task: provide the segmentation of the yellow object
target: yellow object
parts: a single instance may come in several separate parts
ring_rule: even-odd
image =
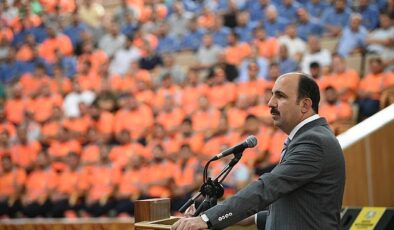
[[[387,208],[377,207],[364,207],[361,211],[352,225],[350,229],[351,230],[373,230],[379,221],[386,209]]]

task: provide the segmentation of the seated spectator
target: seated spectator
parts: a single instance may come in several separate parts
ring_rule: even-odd
[[[235,102],[237,96],[236,87],[234,83],[226,81],[225,74],[223,67],[217,66],[214,71],[214,75],[212,76],[210,88],[207,95],[211,104],[216,108],[219,109],[224,109],[229,106],[234,102]]]
[[[241,42],[240,43],[238,39],[239,39],[238,35],[234,32],[230,34],[227,36],[228,46],[224,49],[225,59],[228,64],[237,65],[239,65],[242,61],[245,58],[250,54],[251,50],[250,45],[246,43]]]
[[[65,114],[65,116],[70,117],[76,117],[80,116],[80,112],[79,105],[80,103],[84,103],[90,105],[94,100],[96,96],[94,92],[86,90],[82,90],[77,80],[73,80],[72,83],[72,91],[69,93],[64,97],[63,106],[63,110]]]
[[[83,22],[81,22],[80,18],[77,12],[74,12],[71,16],[71,20],[70,24],[66,27],[64,29],[64,34],[68,36],[71,41],[72,44],[74,49],[76,49],[78,43],[82,42],[81,35],[82,32],[88,30],[88,25]]]
[[[341,36],[338,43],[337,52],[341,55],[345,57],[349,56],[351,54],[364,52],[363,51],[365,48],[365,40],[368,34],[368,32],[365,27],[364,28],[361,24],[361,19],[362,21],[361,15],[357,14],[352,14],[350,18],[350,25],[344,28]]]
[[[24,116],[26,111],[27,111],[27,106],[29,102],[28,98],[24,97],[22,93],[22,88],[20,84],[16,84],[11,87],[9,98],[6,101],[4,106],[4,110],[6,118],[7,121],[12,123],[16,125],[20,125],[24,120]]]
[[[195,191],[202,182],[201,172],[202,170],[200,163],[196,156],[196,155],[188,144],[183,144],[178,152],[175,156],[175,167],[173,179],[170,183],[171,210],[175,212],[181,208],[187,201],[192,196],[192,192]]]
[[[19,48],[17,53],[16,56],[17,60],[25,62],[29,61],[33,59],[33,51],[38,44],[37,45],[36,40],[33,34],[27,34],[24,41]]]
[[[157,115],[156,120],[159,124],[163,125],[164,128],[171,134],[175,133],[178,131],[179,127],[184,119],[185,115],[183,111],[175,104],[174,99],[172,96],[167,96],[165,99],[164,103],[162,108]]]
[[[307,12],[309,12],[312,17],[317,18],[321,18],[321,17],[323,14],[324,10],[328,7],[329,7],[327,2],[326,1],[316,0],[310,0],[305,4],[305,8]]]
[[[383,61],[379,58],[373,58],[369,60],[370,73],[361,80],[360,85],[358,91],[358,96],[357,103],[359,107],[358,121],[361,121],[369,117],[378,112],[380,108],[379,103],[382,91],[390,86],[386,79],[392,78],[394,74],[389,72],[384,72]]]
[[[280,17],[287,20],[287,22],[292,22],[296,21],[297,13],[298,9],[302,6],[297,2],[299,1],[287,0],[281,0],[279,5],[278,6],[278,11],[279,17]]]
[[[351,105],[347,102],[339,100],[337,92],[334,87],[328,86],[323,90],[324,98],[324,102],[321,103],[319,107],[319,112],[320,116],[325,117],[327,121],[330,125],[336,135],[340,131],[338,125],[342,122],[347,122],[351,121],[353,112]]]
[[[192,18],[189,22],[188,29],[183,38],[179,47],[180,51],[191,51],[195,52],[200,47],[202,38],[205,32],[204,30],[198,27],[197,19],[196,18]]]
[[[131,38],[127,38],[125,42],[123,47],[118,50],[114,53],[114,56],[110,64],[109,69],[110,73],[113,74],[125,75],[128,71],[132,62],[137,62],[141,55],[140,50],[137,48],[133,46],[133,41]]]
[[[27,96],[35,96],[39,91],[43,84],[50,84],[54,81],[50,77],[46,75],[45,66],[42,64],[38,64],[35,68],[34,72],[31,74],[28,73],[23,75],[19,80],[19,82],[22,88],[22,92]]]
[[[213,43],[223,48],[227,46],[227,38],[228,36],[231,32],[229,28],[223,25],[223,19],[220,15],[216,15],[216,16],[214,20],[213,26],[208,28],[206,33],[210,33],[212,35]]]
[[[114,10],[113,13],[113,19],[116,23],[120,25],[125,22],[128,15],[130,15],[134,18],[135,17],[136,19],[138,15],[135,14],[139,14],[138,13],[137,9],[130,4],[129,4],[128,0],[121,0]]]
[[[317,62],[312,62],[309,66],[309,74],[315,81],[318,85],[320,90],[320,97],[323,102],[324,98],[324,94],[322,93],[324,90],[328,85],[324,85],[326,84],[330,84],[327,82],[323,82],[322,79],[322,69],[319,63]]]
[[[206,29],[213,26],[215,18],[215,12],[210,8],[206,6],[205,6],[203,10],[199,16],[198,15],[197,22],[200,28]]]
[[[188,30],[188,26],[191,19],[193,15],[190,11],[185,11],[184,6],[181,2],[175,1],[177,2],[173,2],[172,7],[172,12],[168,17],[166,20],[169,24],[170,25],[170,29],[169,33],[173,35],[178,38],[182,38]]]
[[[10,48],[8,51],[7,57],[6,57],[5,61],[0,63],[0,81],[3,83],[8,83],[16,81],[21,75],[22,73],[23,63],[20,61],[16,60],[15,48]]]
[[[99,3],[95,2],[91,0],[84,0],[80,5],[78,8],[78,13],[82,21],[92,28],[97,29],[99,28],[102,22],[103,17],[105,13],[105,10],[103,6]]]
[[[326,86],[330,85],[335,88],[338,93],[340,100],[352,103],[355,99],[358,86],[360,79],[359,74],[353,69],[347,68],[345,59],[341,56],[335,53],[332,58],[331,68],[333,70],[330,74],[323,77],[321,83]]]
[[[226,115],[228,119],[229,128],[233,130],[237,130],[241,129],[244,125],[245,120],[248,114],[247,110],[250,106],[251,102],[246,94],[239,94],[236,101],[234,106],[229,108],[226,112]]]
[[[220,112],[218,109],[211,105],[209,99],[205,96],[199,98],[199,110],[196,111],[192,116],[192,120],[193,130],[196,132],[201,133],[205,136],[210,136],[215,128],[217,127],[220,119]]]
[[[218,61],[218,57],[222,49],[219,45],[215,44],[214,43],[213,38],[211,34],[205,34],[202,39],[202,44],[198,49],[196,55],[197,59],[197,63],[198,62],[194,68],[205,70],[210,68],[214,66]]]
[[[237,33],[240,42],[245,42],[249,43],[253,38],[253,31],[257,25],[257,23],[255,22],[251,22],[249,13],[246,11],[242,11],[237,14],[237,25],[234,29],[235,33]]]
[[[30,218],[37,217],[48,217],[51,205],[50,198],[51,191],[53,190],[57,183],[57,175],[55,171],[50,167],[50,161],[48,155],[44,152],[40,152],[37,157],[37,160],[35,164],[34,170],[27,176],[25,186],[25,191],[21,201],[22,205],[22,212],[25,216]]]
[[[41,43],[38,50],[39,51],[39,55],[43,58],[49,63],[53,63],[55,60],[55,56],[56,50],[58,50],[64,55],[71,55],[73,51],[73,47],[70,38],[67,36],[58,32],[53,26],[48,26],[50,27],[47,27],[48,38]]]
[[[213,78],[211,77],[215,74],[215,70],[218,66],[223,69],[224,69],[225,73],[225,78],[226,76],[227,81],[233,82],[239,75],[239,73],[237,65],[228,63],[226,57],[227,59],[227,55],[224,50],[223,52],[219,53],[218,58],[218,63],[212,67],[210,68],[208,73],[207,78]]]
[[[299,70],[299,67],[297,61],[293,58],[289,56],[288,51],[288,46],[287,46],[284,44],[282,44],[279,49],[279,56],[277,60],[281,72],[284,73],[293,72]]]
[[[88,180],[86,171],[81,167],[80,162],[80,155],[76,153],[70,152],[67,156],[66,163],[67,161],[67,169],[59,174],[56,185],[53,190],[51,194],[51,199],[52,207],[51,209],[52,217],[58,218],[65,217],[76,217],[83,206],[81,198],[83,194],[86,190],[88,186]]]
[[[62,127],[63,116],[63,112],[60,107],[54,107],[52,113],[52,115],[49,120],[45,122],[42,125],[40,132],[41,132],[41,138],[40,142],[44,145],[46,146],[57,138],[57,135],[59,131]]]
[[[309,12],[307,11],[303,8],[299,8],[297,11],[297,21],[296,26],[297,24],[298,37],[299,37],[305,41],[307,41],[309,36],[313,36],[312,35],[320,37],[323,35],[323,27],[318,19],[315,18],[310,16]]]
[[[342,30],[349,22],[351,11],[347,8],[346,4],[346,0],[335,0],[334,5],[326,8],[325,9],[321,17],[322,24],[324,25],[325,29],[325,35],[332,37],[338,37],[340,34]]]
[[[120,29],[123,34],[127,37],[133,37],[133,36],[139,25],[135,17],[134,13],[130,12],[127,11],[125,15],[124,16],[125,18],[119,24],[121,25]]]
[[[172,97],[176,105],[180,105],[180,96],[181,90],[179,86],[174,83],[173,78],[170,74],[165,74],[162,78],[161,83],[157,89],[155,97],[155,101],[153,102],[154,108],[152,108],[156,111],[158,111],[162,109],[165,101],[168,96]]]
[[[108,56],[103,50],[99,49],[95,49],[93,44],[92,41],[88,41],[82,44],[82,52],[80,56],[78,58],[78,65],[77,69],[80,70],[82,65],[87,61],[91,62],[91,67],[94,72],[98,72],[100,66],[107,64],[108,62],[109,57]]]
[[[287,46],[289,57],[297,61],[298,62],[300,61],[306,49],[306,44],[302,39],[297,36],[297,28],[295,24],[289,24],[286,28],[285,30],[285,34],[279,37],[278,42],[279,40],[279,44]]]
[[[101,49],[106,53],[108,57],[113,57],[117,51],[121,49],[124,45],[127,39],[125,35],[121,33],[120,33],[118,24],[112,23],[108,28],[107,26],[107,31],[100,39],[98,46]]]
[[[394,59],[394,47],[393,49],[394,41],[394,27],[391,22],[390,16],[388,13],[382,12],[379,18],[380,28],[375,29],[367,36],[366,41],[367,46],[368,44],[367,50],[370,52],[380,54],[385,62],[390,62],[388,61]]]
[[[44,58],[40,56],[39,51],[36,47],[33,47],[32,51],[32,55],[31,59],[22,62],[21,73],[23,74],[27,74],[32,73],[35,71],[36,67],[40,65],[43,66],[44,70],[44,71],[46,74],[50,74],[50,65]],[[53,61],[55,62],[55,58]]]
[[[282,73],[278,62],[271,62],[269,66],[267,78],[266,79],[273,85],[274,83],[277,79]]]
[[[150,44],[146,43],[142,46],[144,47],[141,49],[143,54],[142,55],[139,61],[139,65],[141,69],[149,70],[153,70],[157,67],[163,64],[163,61],[161,55],[157,54],[152,48]]]
[[[257,99],[251,106],[248,110],[249,115],[253,115],[259,119],[262,123],[262,124],[267,126],[272,125],[271,109],[269,108],[268,103],[272,95],[272,84],[264,90],[258,97]]]
[[[185,75],[184,68],[176,62],[174,55],[170,53],[167,53],[163,55],[163,65],[159,70],[159,75],[156,80],[157,80],[156,85],[161,82],[163,77],[169,74],[173,79],[174,84],[181,84],[185,79]]]
[[[360,0],[359,2],[358,11],[362,16],[362,24],[367,30],[371,31],[377,28],[379,24],[379,10],[375,2],[374,2],[367,0]]]
[[[328,69],[331,63],[331,55],[330,51],[326,49],[321,47],[320,41],[318,37],[313,35],[308,37],[308,48],[306,52],[304,54],[302,58],[301,65],[302,72],[310,74],[310,67],[311,63],[315,62],[319,64],[319,67],[321,67],[323,72],[326,73],[328,72]]]
[[[207,85],[201,81],[199,77],[197,72],[193,70],[189,70],[186,76],[186,79],[184,83],[184,87],[181,89],[180,98],[180,103],[183,110],[187,115],[189,115],[196,111],[198,107],[198,101],[201,96],[206,95],[209,89]]]
[[[253,43],[257,48],[260,56],[269,60],[273,60],[277,56],[279,49],[279,45],[278,41],[276,37],[269,37],[267,36],[265,28],[261,26],[262,27],[256,27],[254,31],[254,35],[255,41],[254,39]]]
[[[141,195],[142,185],[140,179],[147,175],[142,175],[143,159],[138,155],[131,155],[125,167],[124,171],[121,175],[118,185],[117,184],[118,189],[115,195],[116,200],[116,204],[115,209],[117,217],[123,217],[125,216],[130,217],[134,215],[134,202],[139,199]]]
[[[239,68],[240,73],[238,78],[238,82],[244,82],[249,80],[250,70],[250,64],[253,63],[257,64],[257,71],[259,71],[253,74],[257,74],[257,78],[262,79],[263,79],[267,76],[268,68],[268,60],[258,55],[258,51],[256,48],[252,48],[252,50],[249,56],[244,60],[242,62]]]
[[[164,150],[166,157],[171,157],[176,153],[179,151],[182,140],[175,139],[173,138],[174,134],[167,131],[162,124],[158,123],[155,123],[150,131],[145,137],[146,146],[148,152],[152,153],[154,148],[158,145],[160,145]],[[152,156],[151,154],[150,154],[148,160],[151,160]]]
[[[169,25],[166,23],[164,23],[160,25],[156,31],[157,37],[159,39],[158,44],[156,48],[156,52],[160,54],[177,52],[179,50],[180,40],[173,35],[169,33]]]
[[[268,6],[269,6],[270,2],[269,0],[261,0],[257,1],[248,1],[247,3],[246,10],[249,12],[250,16],[250,20],[253,22],[260,22],[264,20],[265,18],[265,11]]]
[[[263,20],[263,25],[267,33],[268,37],[277,37],[281,35],[284,31],[287,24],[286,20],[280,17],[278,17],[278,13],[276,7],[273,5],[271,5],[266,8],[265,13],[265,20]]]
[[[114,129],[115,133],[120,133],[123,129],[129,130],[133,140],[136,140],[143,137],[152,126],[154,120],[153,113],[151,108],[143,104],[139,103],[133,95],[129,94],[123,94],[119,99],[119,104],[120,108],[115,114],[115,124]]]
[[[254,103],[259,95],[261,95],[265,90],[267,88],[271,87],[271,84],[267,81],[266,81],[264,77],[259,75],[259,67],[257,62],[253,61],[251,61],[247,66],[248,70],[247,77],[248,78],[241,82],[237,85],[237,91],[239,95],[246,95],[249,101],[249,103]]]
[[[17,212],[21,209],[21,205],[20,201],[23,189],[26,179],[26,174],[24,169],[18,168],[16,166],[12,161],[10,155],[2,155],[1,158],[1,163],[0,184],[0,216],[7,218],[13,218],[17,217]]]
[[[114,199],[115,192],[121,176],[121,172],[120,168],[114,166],[108,158],[107,152],[102,151],[100,158],[100,162],[91,169],[87,174],[88,182],[87,190],[84,209],[89,216],[96,217],[105,216],[109,211],[115,207],[116,203]]]

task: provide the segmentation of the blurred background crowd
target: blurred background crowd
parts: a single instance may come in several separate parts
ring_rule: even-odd
[[[394,68],[394,0],[335,0],[329,1],[309,0],[119,0],[115,1],[75,0],[0,0],[0,218],[34,217],[133,216],[133,202],[137,199],[153,197],[171,197],[173,211],[178,209],[202,183],[202,167],[206,161],[223,150],[244,140],[248,135],[256,135],[259,146],[245,151],[243,158],[225,181],[225,197],[232,194],[262,173],[269,171],[279,161],[282,145],[286,135],[272,125],[268,104],[273,84],[280,74],[292,71],[301,71],[309,74],[318,82],[322,98],[318,113],[327,119],[336,135],[342,132],[393,102]],[[213,163],[209,172],[213,178],[227,164],[224,159]],[[356,60],[357,65],[349,64],[348,60]]]

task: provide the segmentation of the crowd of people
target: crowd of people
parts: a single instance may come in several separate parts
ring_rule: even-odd
[[[155,197],[172,197],[172,210],[176,210],[201,186],[202,168],[207,160],[223,150],[244,140],[249,134],[258,137],[258,147],[245,150],[244,156],[224,183],[225,195],[230,195],[262,173],[269,171],[279,160],[285,134],[273,126],[268,105],[273,84],[280,75],[292,71],[306,72],[319,83],[322,99],[318,113],[327,119],[336,134],[343,131],[341,124],[355,124],[380,110],[382,94],[394,86],[394,0],[354,1],[256,0],[173,0],[122,0],[110,12],[100,1],[88,0],[75,1],[61,0],[0,0],[0,157],[0,218],[30,217],[133,216],[133,204],[136,199]],[[369,59],[369,72],[360,77],[360,71],[349,68],[346,63],[347,56],[372,54],[377,56]],[[338,39],[336,50],[329,50],[321,46],[321,38]],[[211,164],[210,175],[214,178],[226,164],[225,159]],[[186,53],[192,55],[194,61],[185,65],[179,64]]]

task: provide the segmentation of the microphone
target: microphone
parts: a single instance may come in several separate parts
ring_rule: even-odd
[[[252,148],[256,146],[257,144],[257,139],[255,136],[251,135],[252,136],[248,136],[246,140],[218,154],[211,159],[212,161],[220,159],[229,155],[233,153],[239,153],[243,151],[247,148]]]

